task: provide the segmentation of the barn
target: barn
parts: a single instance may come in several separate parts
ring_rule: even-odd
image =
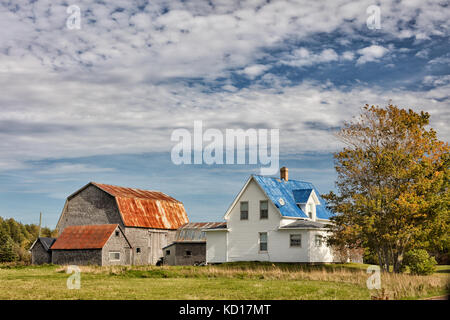
[[[56,238],[43,237],[39,237],[32,245],[30,248],[31,256],[31,263],[37,265],[42,264],[46,264],[51,263],[52,259],[52,252],[50,249],[53,243],[55,242]]]
[[[118,224],[107,224],[101,225],[67,226],[51,247],[53,264],[68,265],[66,264],[79,265],[129,265],[131,262],[131,245],[125,236]]]
[[[164,264],[169,265],[192,265],[204,263],[206,262],[206,238],[204,229],[216,228],[226,224],[225,223],[219,222],[208,222],[204,223],[188,223],[180,227],[176,232],[174,241],[163,248],[164,258]]]
[[[126,253],[121,254],[120,263],[138,265],[155,264],[163,255],[162,248],[175,239],[176,230],[181,226],[189,222],[183,203],[159,191],[153,191],[91,182],[69,196],[66,201],[59,220],[56,227],[59,235],[58,239],[51,248],[54,256],[52,259],[53,263],[66,264],[79,260],[81,265],[86,262],[98,264],[119,264],[118,261],[106,261],[104,257],[109,251],[110,242],[96,243],[93,249],[92,243],[80,241],[77,247],[70,246],[70,240],[59,242],[62,236],[74,239],[77,232],[82,232],[83,228],[74,229],[71,227],[94,226],[89,232],[93,230],[102,229],[102,237],[106,237],[108,233],[100,225],[115,225],[129,243],[131,248],[129,263]],[[70,227],[70,236],[65,230]]]

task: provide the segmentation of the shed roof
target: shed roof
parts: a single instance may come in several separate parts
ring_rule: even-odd
[[[128,227],[139,227],[159,229],[169,229],[174,230],[189,222],[183,203],[159,191],[153,191],[123,187],[92,182],[87,185],[69,197],[69,199],[89,185],[93,185],[114,197],[121,215],[124,225]]]
[[[224,225],[226,226],[226,222],[198,222],[194,223],[188,223],[182,226],[176,231],[175,240],[174,242],[197,242],[202,241],[200,242],[206,241],[206,236],[204,230],[205,229],[215,228],[220,227]]]
[[[279,210],[282,216],[289,217],[308,218],[308,215],[297,205],[299,199],[303,200],[307,193],[309,198],[308,190],[314,190],[321,205],[316,205],[316,218],[329,220],[334,214],[326,208],[326,203],[312,183],[295,180],[282,180],[278,178],[255,175],[252,176],[272,202]]]
[[[47,251],[49,251],[50,248],[54,242],[55,242],[56,238],[46,237],[38,237],[36,241],[34,242],[30,248],[30,250],[33,249],[33,248],[38,241],[42,244],[43,248]]]
[[[93,225],[71,226],[66,227],[51,247],[52,250],[62,249],[60,250],[81,249],[101,249],[106,243],[119,224],[106,224],[104,225]]]

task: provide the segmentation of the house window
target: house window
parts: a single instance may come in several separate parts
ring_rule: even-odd
[[[301,234],[291,234],[290,237],[290,246],[293,247],[301,247]]]
[[[263,252],[267,251],[268,246],[268,242],[267,233],[265,232],[261,232],[263,233],[259,233],[259,243],[260,251]]]
[[[117,238],[120,234],[120,232],[119,231],[115,231],[115,235]]]
[[[166,250],[166,255],[170,255],[170,250]]]
[[[268,201],[260,201],[260,219],[268,219]]]
[[[188,250],[185,252],[186,257],[187,256],[192,256],[192,252]]]
[[[136,253],[141,253],[141,248],[136,248]]]
[[[109,252],[109,261],[120,261],[120,252]]]
[[[248,220],[248,202],[240,202],[240,219],[243,220]]]
[[[321,235],[315,235],[315,246],[317,247],[321,247],[323,245],[324,241],[324,237]]]

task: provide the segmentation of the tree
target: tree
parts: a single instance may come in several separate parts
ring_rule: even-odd
[[[344,245],[350,248],[359,247],[367,248],[376,253],[381,268],[388,272],[392,266],[394,272],[400,272],[404,253],[411,249],[419,248],[448,250],[449,240],[449,194],[448,190],[449,178],[449,144],[438,140],[435,131],[427,128],[430,115],[424,111],[419,113],[389,105],[385,108],[366,105],[359,116],[346,123],[337,135],[346,146],[334,155],[337,178],[336,184],[339,194],[331,193],[327,196],[331,209],[338,213],[332,227],[333,234],[329,240],[332,245]]]
[[[2,229],[0,229],[0,262],[11,262],[16,260],[17,256],[14,250],[14,243],[10,236]]]

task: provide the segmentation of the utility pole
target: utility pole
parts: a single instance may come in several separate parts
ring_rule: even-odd
[[[41,232],[42,218],[42,212],[40,212],[39,227],[39,233],[38,237],[41,237]]]

